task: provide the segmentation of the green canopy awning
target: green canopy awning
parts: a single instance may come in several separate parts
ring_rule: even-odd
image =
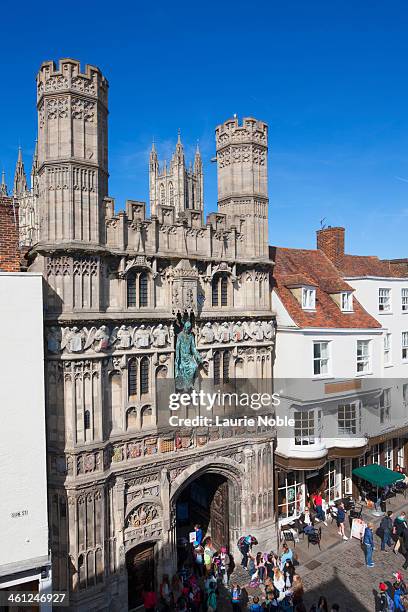
[[[359,478],[363,479],[380,488],[391,485],[400,480],[405,479],[405,475],[398,472],[395,472],[381,465],[375,464],[368,465],[353,469],[352,473]]]

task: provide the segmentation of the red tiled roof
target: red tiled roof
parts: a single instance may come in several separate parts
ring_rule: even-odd
[[[307,286],[312,287],[317,286],[316,282],[312,278],[305,274],[300,273],[296,274],[288,274],[282,276],[282,283],[287,287],[296,287]]]
[[[403,260],[388,261],[382,260],[375,256],[363,256],[349,255],[345,254],[343,258],[342,272],[345,277],[363,276],[404,278],[408,276],[408,268],[402,264]]]
[[[347,291],[352,289],[343,279],[340,273],[321,250],[310,250],[270,247],[270,258],[275,261],[274,271],[275,289],[283,304],[291,317],[300,328],[340,328],[349,329],[381,328],[381,324],[364,309],[354,296],[353,299],[353,312],[344,314],[328,293],[334,292],[333,287],[341,287],[341,290]],[[311,279],[317,287],[316,294],[316,310],[312,311],[303,310],[300,304],[286,284],[286,278],[290,275],[301,275]]]
[[[348,291],[353,291],[353,288],[345,281],[341,277],[337,275],[338,276],[333,276],[325,278],[324,277],[320,278],[319,283],[320,288],[327,293],[336,293]]]

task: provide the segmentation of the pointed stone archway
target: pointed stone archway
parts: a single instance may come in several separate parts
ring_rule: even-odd
[[[192,530],[195,523],[200,523],[203,528],[204,535],[210,535],[217,547],[227,545],[230,551],[235,554],[236,543],[246,525],[246,496],[244,486],[244,467],[229,458],[210,458],[192,465],[184,470],[170,484],[170,510],[172,518],[173,535],[172,540],[176,546],[181,537],[187,537],[188,532]],[[176,556],[180,559],[180,547]]]

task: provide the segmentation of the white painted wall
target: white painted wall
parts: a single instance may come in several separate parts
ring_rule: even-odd
[[[41,274],[23,273],[0,273],[0,318],[2,327],[0,404],[1,410],[0,447],[0,567],[12,563],[23,563],[35,558],[48,556],[48,533],[47,510],[45,417],[43,347],[43,321],[42,278]],[[27,512],[25,516],[11,517],[15,512]]]
[[[383,376],[387,378],[408,378],[408,361],[403,362],[401,354],[401,333],[408,330],[408,311],[402,311],[401,304],[401,288],[408,288],[408,278],[403,279],[399,278],[351,278],[346,280],[355,290],[355,296],[366,310],[379,321],[384,329],[384,333],[388,332],[392,334],[391,341],[392,362],[390,366],[385,365],[383,359]],[[378,297],[380,288],[387,288],[391,290],[392,307],[389,313],[380,312],[378,308]]]
[[[289,430],[278,432],[278,452],[286,456],[318,458],[324,456],[326,449],[335,446],[358,447],[364,445],[364,434],[374,435],[405,424],[408,416],[402,405],[401,381],[408,377],[408,365],[400,362],[391,368],[384,368],[384,329],[316,329],[298,328],[291,319],[278,296],[273,291],[272,298],[273,308],[277,316],[276,357],[274,365],[274,376],[275,392],[282,386],[285,398],[276,413],[293,417],[294,411],[303,407],[321,410],[321,437],[316,443],[306,446],[296,445],[293,436]],[[362,281],[364,292],[356,290],[356,297],[377,320],[398,336],[399,346],[393,345],[393,356],[399,356],[401,332],[408,323],[408,315],[401,314],[401,308],[395,317],[388,315],[378,316],[378,287],[386,286],[379,281],[374,287],[372,281]],[[337,408],[340,403],[354,402],[359,399],[363,403],[360,433],[354,437],[337,438]],[[315,376],[313,368],[313,341],[327,341],[329,345],[329,373],[322,376]],[[382,388],[389,387],[384,382],[384,377],[400,377],[400,380],[389,382],[392,398],[391,420],[380,424],[379,398]],[[363,375],[357,372],[356,362],[357,340],[370,340],[371,372]],[[325,383],[360,379],[365,395],[351,391],[343,393],[326,394]]]

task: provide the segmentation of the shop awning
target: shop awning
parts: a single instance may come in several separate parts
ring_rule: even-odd
[[[368,465],[353,469],[352,473],[359,478],[363,479],[380,488],[391,485],[400,480],[405,479],[405,475],[398,472],[395,472],[381,465],[375,464]]]

